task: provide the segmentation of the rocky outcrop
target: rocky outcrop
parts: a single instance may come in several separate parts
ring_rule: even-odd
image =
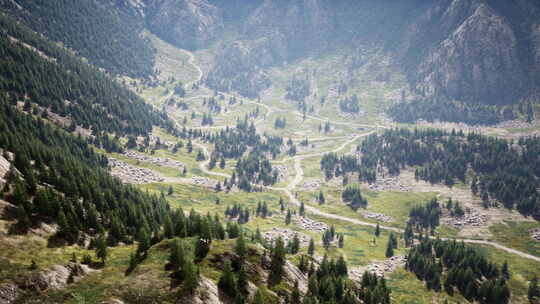
[[[220,304],[224,303],[220,300],[218,287],[214,282],[203,276],[201,276],[199,281],[199,285],[196,291],[192,294],[180,299],[177,303],[182,304]]]
[[[460,0],[452,2],[442,16],[442,29],[454,27],[454,31],[431,52],[419,65],[417,71],[417,88],[427,96],[437,96],[443,94],[458,100],[476,102],[480,101],[491,104],[507,104],[519,99],[524,87],[526,75],[523,70],[520,61],[517,38],[509,23],[486,4],[479,1],[465,1]],[[463,22],[459,22],[460,17],[469,15]]]
[[[0,304],[10,304],[15,302],[15,301],[19,296],[21,292],[21,291],[18,287],[18,286],[12,283],[4,283],[0,284]]]
[[[469,103],[478,103],[494,105],[514,104],[535,90],[535,78],[540,66],[532,64],[530,58],[534,58],[539,49],[527,45],[526,41],[534,41],[534,36],[529,36],[536,25],[532,25],[528,32],[521,29],[521,23],[527,24],[529,17],[538,15],[538,9],[529,0],[519,0],[507,7],[499,1],[469,0],[447,0],[435,2],[422,10],[421,14],[412,19],[410,24],[403,36],[402,45],[406,50],[404,61],[415,66],[409,70],[410,78],[418,91],[428,98],[442,96]],[[514,15],[508,12],[514,10]]]
[[[93,271],[86,265],[75,263],[69,263],[66,265],[54,265],[45,270],[27,275],[20,278],[16,282],[19,288],[27,290],[42,291],[50,289],[58,289],[65,288],[67,285],[80,279],[84,276]]]
[[[4,178],[9,171],[10,169],[10,163],[7,159],[0,155],[0,190],[3,189],[5,182],[6,182]]]
[[[63,289],[69,284],[76,282],[81,279],[90,272],[95,271],[91,269],[86,265],[71,262],[66,265],[54,265],[42,271],[22,275],[14,280],[13,282],[8,281],[0,284],[0,304],[10,304],[15,302],[21,294],[25,291],[42,292],[51,289]]]
[[[206,0],[162,0],[158,1],[147,1],[146,16],[147,23],[153,32],[171,43],[183,48],[190,49],[195,49],[208,46],[209,43],[214,40],[224,28],[222,12],[216,7]]]

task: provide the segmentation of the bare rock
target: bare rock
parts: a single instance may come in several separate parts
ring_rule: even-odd
[[[308,279],[307,275],[301,272],[300,269],[293,264],[289,261],[287,260],[285,265],[284,268],[286,275],[288,281],[293,285],[297,282],[298,282],[298,287],[301,293],[304,294],[307,292],[308,288]]]
[[[10,162],[5,158],[1,155],[0,156],[0,190],[1,190],[6,182],[4,178],[6,176],[10,169]]]
[[[4,283],[0,284],[0,304],[10,304],[14,302],[18,297],[19,296],[21,291],[17,285],[13,283]]]
[[[21,277],[17,281],[18,286],[23,289],[27,289],[39,291],[44,291],[50,289],[61,289],[66,287],[70,283],[70,277],[75,281],[79,280],[84,276],[93,271],[88,266],[75,263],[69,263],[66,265],[54,265],[45,270]]]
[[[117,299],[112,298],[114,299],[109,299],[105,301],[101,302],[101,304],[123,304],[125,303],[121,300]]]
[[[217,286],[214,282],[203,276],[201,276],[197,290],[191,295],[185,297],[179,300],[178,303],[183,304],[223,304],[219,297],[219,291]]]
[[[538,242],[540,242],[540,228],[534,228],[536,229],[531,229],[529,232],[532,239]]]

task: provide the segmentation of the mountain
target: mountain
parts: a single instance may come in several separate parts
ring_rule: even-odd
[[[207,85],[220,90],[234,90],[252,98],[271,85],[266,74],[268,68],[308,56],[334,52],[338,49],[349,48],[352,56],[369,42],[384,48],[393,61],[407,76],[410,87],[422,104],[455,101],[469,113],[476,111],[488,113],[488,122],[502,120],[504,106],[512,106],[538,97],[540,82],[540,7],[537,1],[531,0],[508,1],[466,0],[422,1],[355,1],[305,0],[291,1],[269,0],[251,1],[243,7],[240,1],[197,0],[173,0],[143,1],[146,20],[151,30],[169,42],[188,49],[202,49],[221,42],[213,65],[206,80]],[[450,115],[434,114],[437,118],[464,116],[457,110]],[[483,119],[479,115],[469,120],[474,123]]]

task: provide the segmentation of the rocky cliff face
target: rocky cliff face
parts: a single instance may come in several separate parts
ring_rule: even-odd
[[[180,47],[188,49],[195,49],[205,47],[216,38],[218,34],[222,32],[224,25],[222,11],[205,0],[157,0],[146,2],[145,16],[150,29],[155,33],[170,42]]]
[[[434,23],[430,19],[435,17],[440,21],[441,33],[448,33],[444,40],[434,46],[420,62],[416,70],[416,87],[428,97],[442,94],[457,100],[501,105],[511,103],[523,93],[526,80],[526,75],[519,54],[519,45],[515,34],[510,24],[483,1],[468,1],[459,0],[451,2],[443,11],[439,5],[435,13],[430,10],[426,12],[428,23]],[[439,20],[438,12],[442,13]]]
[[[417,65],[410,71],[411,79],[417,89],[428,97],[443,96],[466,102],[499,105],[514,103],[528,94],[533,85],[530,80],[531,70],[527,63],[529,57],[527,47],[520,42],[518,31],[509,16],[502,15],[488,1],[478,0],[455,0],[451,1],[442,1],[435,5],[426,9],[421,15],[412,21],[406,32],[403,42],[408,52],[408,60]]]

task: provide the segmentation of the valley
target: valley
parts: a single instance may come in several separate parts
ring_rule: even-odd
[[[47,14],[49,8],[22,2],[19,13],[18,1],[0,1],[3,55],[10,56],[0,83],[2,113],[0,147],[0,303],[96,303],[105,304],[158,303],[265,304],[274,303],[338,304],[439,303],[537,303],[531,291],[540,272],[539,119],[540,111],[532,82],[521,81],[538,67],[516,70],[500,65],[504,73],[514,72],[508,83],[520,83],[521,93],[501,92],[499,76],[486,76],[488,89],[475,87],[482,81],[476,73],[463,81],[454,79],[461,54],[452,53],[451,47],[469,50],[475,46],[461,40],[490,20],[505,34],[496,39],[489,30],[485,38],[513,41],[509,28],[522,35],[520,26],[500,21],[502,4],[466,3],[456,0],[437,5],[422,4],[413,9],[404,4],[390,4],[392,12],[403,9],[419,19],[395,19],[369,35],[360,30],[332,38],[330,28],[347,28],[357,23],[370,28],[384,15],[384,5],[363,3],[375,17],[353,22],[343,7],[318,0],[279,4],[266,0],[244,6],[236,0],[226,5],[221,0],[205,1],[97,1],[99,7],[120,12],[106,21],[112,29],[127,23],[138,31],[113,42],[135,39],[131,45],[145,45],[133,61],[114,55],[108,63],[78,50],[87,38],[70,41],[73,51],[32,32],[46,25],[48,35],[57,37],[58,27],[29,20],[22,10]],[[431,24],[434,15],[450,20],[452,14],[466,25],[455,31],[454,19],[443,25],[446,44],[434,45],[417,26]],[[9,73],[24,75],[22,65],[36,75],[27,87],[23,76],[9,82]],[[413,63],[413,41],[427,48]],[[498,91],[503,102],[478,102]],[[283,23],[275,23],[273,11],[286,12]],[[485,55],[496,60],[503,55],[513,60],[512,52],[492,54]],[[522,0],[520,8],[529,7],[534,15],[538,6]],[[396,44],[405,49],[399,56],[386,44]],[[43,81],[47,72],[60,74],[55,80]],[[472,87],[459,87],[468,80]],[[365,35],[365,41],[350,40]],[[145,66],[153,56],[153,67]],[[528,17],[522,24],[535,23]],[[296,26],[300,32],[286,32]],[[445,53],[449,61],[439,61]],[[510,102],[518,94],[520,102]]]

